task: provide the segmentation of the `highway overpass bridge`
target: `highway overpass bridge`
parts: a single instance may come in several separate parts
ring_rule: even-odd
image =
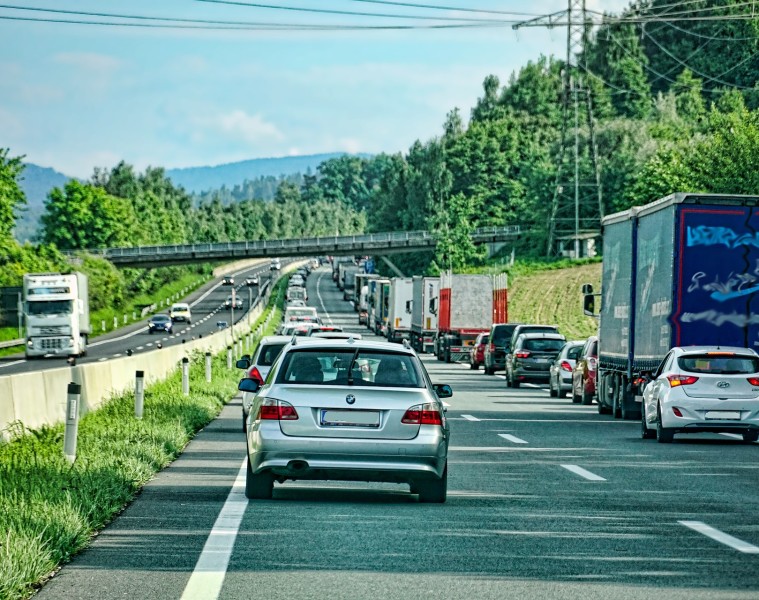
[[[194,244],[113,248],[89,250],[91,254],[104,257],[116,265],[123,267],[141,267],[145,268],[216,261],[229,261],[250,258],[283,257],[303,257],[333,255],[384,255],[435,249],[437,236],[431,231],[405,231],[341,236]],[[491,245],[491,252],[509,241],[516,239],[520,234],[520,226],[478,228],[471,233],[472,243]]]

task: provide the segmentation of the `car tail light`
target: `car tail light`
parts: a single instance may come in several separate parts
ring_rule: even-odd
[[[491,353],[494,353],[496,349],[495,344],[491,343],[489,345],[489,349]]]
[[[255,366],[250,370],[249,374],[249,378],[253,379],[258,382],[259,386],[263,386],[264,382],[263,378],[259,370]]]
[[[597,359],[594,357],[589,357],[587,360],[588,368],[589,370],[594,371],[597,369]]]
[[[750,385],[755,386],[759,386],[759,378],[755,377],[754,377],[746,379]]]
[[[405,413],[402,418],[402,423],[408,424],[431,425],[442,425],[442,416],[436,404],[432,403],[425,403],[410,407]]]
[[[567,361],[562,361],[560,365],[561,369],[567,371],[571,372],[572,370],[572,368],[569,362]]]
[[[284,401],[271,399],[265,399],[259,409],[257,420],[298,420],[298,414],[294,407],[289,403]]]
[[[687,385],[691,385],[697,382],[699,378],[694,376],[676,375],[671,375],[667,377],[671,387],[675,387]]]
[[[532,354],[528,351],[522,351],[515,353],[515,357],[518,358],[523,359],[527,358]]]

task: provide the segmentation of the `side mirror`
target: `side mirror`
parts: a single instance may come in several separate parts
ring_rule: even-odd
[[[244,378],[240,380],[238,386],[238,390],[245,392],[255,393],[259,390],[261,386],[256,380],[248,378]]]
[[[241,369],[246,369],[250,367],[250,362],[249,358],[242,358],[236,361],[236,368]]]
[[[583,311],[586,316],[590,316],[594,317],[598,315],[595,310],[595,294],[589,293],[585,294],[583,302]]]
[[[445,398],[449,398],[453,396],[453,391],[450,385],[446,384],[433,384],[433,388],[437,396],[441,399]]]

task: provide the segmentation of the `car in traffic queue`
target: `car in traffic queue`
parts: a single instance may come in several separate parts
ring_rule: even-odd
[[[555,333],[524,333],[518,336],[511,350],[511,358],[506,365],[506,387],[519,388],[522,383],[548,383],[550,370],[550,366],[566,341],[565,336]]]
[[[482,366],[484,362],[484,358],[485,348],[488,343],[489,333],[479,333],[474,343],[470,349],[469,360],[471,370],[478,370],[480,366]]]
[[[173,322],[178,322],[180,321],[184,322],[191,323],[191,310],[189,304],[185,303],[176,303],[171,306],[171,308],[169,312],[169,316]]]
[[[573,403],[581,403],[584,405],[590,405],[596,393],[596,385],[598,365],[598,336],[590,336],[586,341],[581,350],[576,361],[572,376],[572,386],[571,395]],[[601,412],[601,405],[599,405],[599,412]]]
[[[233,309],[238,310],[243,308],[243,299],[238,295],[229,295],[226,299],[224,303],[224,307],[229,310]]]
[[[296,339],[282,349],[263,386],[248,377],[240,381],[239,390],[254,393],[247,424],[246,497],[253,499],[272,498],[273,482],[308,480],[370,481],[406,483],[421,502],[445,502],[447,492],[447,457],[450,434],[442,399],[452,396],[450,385],[432,384],[423,365],[414,351],[398,344],[351,339],[344,340]]]
[[[235,280],[233,276],[223,276],[221,283],[223,285],[234,285]]]
[[[485,374],[492,375],[497,371],[501,370],[505,370],[506,356],[506,349],[507,343],[511,340],[514,330],[522,323],[496,323],[491,326],[488,338],[488,342],[484,349],[484,355],[483,362]]]
[[[712,432],[739,434],[746,443],[756,442],[759,437],[759,355],[752,349],[733,347],[704,346],[672,347],[643,390],[641,432],[643,438],[656,438],[659,443],[671,443],[677,434]]]
[[[561,349],[558,356],[551,365],[549,371],[549,393],[551,397],[562,397],[567,393],[571,392],[573,372],[577,359],[581,352],[585,342],[581,339],[576,341],[568,341]]]
[[[244,282],[246,286],[256,286],[260,285],[260,279],[258,275],[252,275],[254,276],[247,277]]]
[[[280,270],[281,268],[281,262],[279,258],[272,258],[270,262],[270,270],[274,271],[275,270]]]
[[[157,314],[152,316],[148,320],[148,333],[151,334],[155,332],[162,332],[171,333],[173,329],[173,321],[168,315],[162,314]]]
[[[246,370],[246,377],[255,380],[259,385],[263,385],[270,370],[276,359],[279,355],[283,347],[291,341],[291,336],[274,335],[262,337],[252,357],[246,355],[242,357],[236,363],[237,368]],[[247,392],[243,392],[242,397],[242,429],[245,433],[248,413],[250,405],[253,395]]]

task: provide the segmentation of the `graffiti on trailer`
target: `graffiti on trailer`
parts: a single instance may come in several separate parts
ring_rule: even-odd
[[[707,246],[722,245],[728,248],[737,248],[743,246],[750,246],[759,247],[759,232],[741,233],[737,233],[732,229],[728,227],[715,227],[703,225],[693,227],[687,226],[687,247],[700,246]]]
[[[700,271],[694,274],[687,291],[691,293],[698,290],[703,290],[711,293],[710,297],[714,300],[721,302],[759,292],[759,259],[757,259],[755,269],[750,273],[730,273],[726,281],[721,281],[719,275],[715,275],[714,281],[704,282],[707,276],[706,272]]]

